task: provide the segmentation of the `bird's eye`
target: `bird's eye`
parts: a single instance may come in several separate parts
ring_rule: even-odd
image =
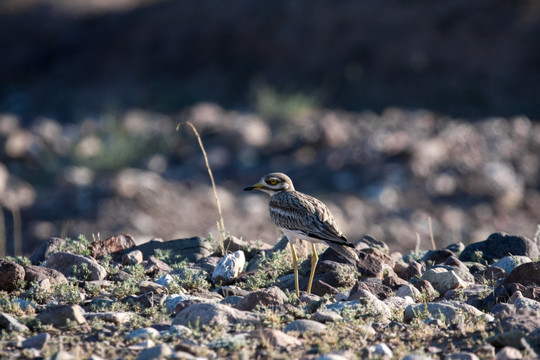
[[[270,179],[269,181],[268,179],[268,184],[271,185],[276,185],[278,181],[276,180],[278,179]]]

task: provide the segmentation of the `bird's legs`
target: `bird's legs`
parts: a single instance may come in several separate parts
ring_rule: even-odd
[[[293,265],[294,270],[295,286],[296,294],[298,298],[299,296],[299,287],[298,268],[298,263],[297,265],[298,258],[292,241],[290,241],[289,240],[292,253]]]
[[[308,294],[311,293],[312,284],[316,267],[318,261],[318,257],[314,243],[312,243],[312,248],[313,254],[311,260],[311,269],[310,276],[308,284],[307,292]]]

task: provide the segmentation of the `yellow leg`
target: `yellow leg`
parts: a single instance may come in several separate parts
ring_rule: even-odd
[[[311,293],[311,289],[315,271],[318,260],[318,256],[316,251],[315,244],[312,243],[312,249],[313,253],[311,261],[311,269],[310,276],[308,284],[307,292],[308,294]]]
[[[293,244],[291,240],[290,245],[292,253],[293,263],[294,272],[295,284],[296,294],[298,298],[299,296],[299,285],[298,270],[298,266],[297,264],[298,258]]]

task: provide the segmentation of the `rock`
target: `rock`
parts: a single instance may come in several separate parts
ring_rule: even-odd
[[[58,284],[67,283],[68,281],[65,276],[61,272],[51,268],[43,267],[34,265],[24,266],[25,274],[25,281],[29,284],[33,282],[38,282],[44,279],[48,279],[51,284]]]
[[[408,355],[402,358],[401,360],[434,360],[433,358],[427,355],[418,355],[414,354],[412,355]]]
[[[150,256],[146,262],[143,262],[143,266],[146,274],[152,276],[163,272],[167,273],[172,271],[173,269],[168,264],[163,261],[158,259],[154,256]]]
[[[402,267],[405,265],[398,266],[394,266],[394,270],[399,277],[405,280],[409,280],[420,277],[422,273],[422,265],[419,263],[413,260],[411,260],[409,264],[404,268]]]
[[[226,252],[230,252],[243,251],[245,255],[247,261],[251,260],[259,251],[269,250],[273,247],[267,243],[259,242],[257,243],[253,241],[246,241],[242,239],[238,238],[234,236],[229,236],[223,241],[224,248]]]
[[[328,305],[325,307],[329,310],[338,312],[340,314],[345,310],[349,311],[360,312],[365,315],[368,314],[375,317],[381,317],[385,320],[391,316],[391,311],[389,307],[383,302],[373,295],[368,292],[364,292],[366,296],[353,301],[341,302]]]
[[[56,237],[52,237],[42,243],[40,247],[34,251],[30,258],[31,263],[34,265],[38,265],[45,260],[52,254],[59,251],[59,248],[66,246],[66,240],[61,238]]]
[[[361,276],[366,277],[374,277],[382,279],[384,273],[384,269],[388,268],[393,269],[395,265],[395,262],[393,258],[379,250],[372,248],[366,248],[368,249],[363,249],[358,252],[359,261],[357,263],[357,268],[360,272]]]
[[[236,279],[243,269],[245,262],[245,257],[243,251],[240,250],[226,255],[218,262],[212,274],[212,279],[214,283],[219,283],[228,284],[232,283]]]
[[[315,358],[315,360],[349,360],[349,358],[345,356],[338,354],[329,353],[327,354],[321,355]]]
[[[17,289],[17,287],[21,284],[25,277],[25,273],[24,268],[20,265],[12,261],[9,261],[4,259],[0,259],[0,273],[3,276],[0,276],[0,291],[5,291],[10,292]]]
[[[159,338],[160,334],[159,331],[151,327],[146,327],[148,328],[143,328],[134,330],[125,335],[125,340],[128,341],[135,341],[154,338]]]
[[[506,346],[505,346],[498,352],[496,356],[496,360],[518,360],[523,358],[521,352],[517,349],[512,347]]]
[[[80,280],[103,280],[107,275],[106,271],[94,258],[63,252],[58,252],[49,256],[45,264],[46,267],[54,269],[60,272],[67,277],[74,277]]]
[[[71,354],[65,351],[63,351],[61,350],[57,352],[49,359],[54,360],[77,360],[77,358]]]
[[[274,286],[267,289],[250,293],[243,298],[235,307],[237,310],[251,311],[259,307],[262,309],[265,308],[271,308],[283,305],[287,298],[286,294],[279,288]]]
[[[44,345],[50,341],[51,337],[48,333],[38,333],[40,334],[34,336],[27,339],[22,342],[22,348],[26,349],[33,348],[39,350],[41,350],[44,346]]]
[[[454,323],[458,320],[457,316],[462,313],[477,317],[483,317],[490,322],[494,319],[490,314],[485,314],[472,306],[454,301],[444,301],[436,303],[431,302],[418,304],[412,304],[406,307],[404,314],[404,320],[409,321],[418,316],[421,316],[427,312],[432,318],[444,320],[447,324]]]
[[[525,263],[518,266],[507,276],[503,283],[503,287],[513,283],[521,284],[526,286],[529,285],[540,284],[540,262],[531,262],[529,263]]]
[[[380,299],[384,299],[388,297],[393,293],[391,288],[382,284],[382,281],[379,279],[367,278],[369,279],[362,279],[357,282],[350,291],[350,295],[347,300],[349,301],[359,299],[357,298],[363,297],[362,295],[357,293],[361,290],[366,290]]]
[[[191,329],[185,326],[181,325],[171,325],[168,332],[170,333],[168,334],[175,335],[185,337],[187,337],[191,335],[193,333]]]
[[[532,262],[532,261],[529,257],[525,256],[505,256],[498,261],[492,264],[493,265],[491,266],[498,267],[504,270],[506,274],[510,274],[516,267],[522,264]]]
[[[531,258],[538,258],[540,255],[539,249],[535,243],[525,237],[511,235],[503,233],[494,233],[489,236],[487,240],[468,245],[461,253],[459,259],[462,261],[478,261],[477,257],[481,252],[481,259],[490,263],[491,263],[497,259],[512,255],[522,255]]]
[[[326,331],[327,326],[316,321],[304,319],[299,319],[301,320],[296,320],[288,324],[284,329],[284,333],[293,332],[297,332],[302,334],[305,333],[321,333]]]
[[[6,313],[0,313],[0,329],[5,329],[9,331],[25,332],[29,330],[28,327],[21,323],[15,318],[11,315]]]
[[[176,261],[187,259],[190,262],[195,262],[203,258],[210,256],[213,251],[213,249],[210,242],[205,241],[199,237],[192,237],[192,238],[169,240],[170,241],[151,241],[137,246],[132,250],[139,250],[143,253],[144,259],[154,255],[156,249],[162,250],[165,252],[170,253],[173,258],[169,259]],[[181,258],[176,258],[178,256]]]
[[[144,350],[140,352],[139,356],[136,358],[139,360],[148,360],[161,359],[168,358],[173,355],[173,351],[170,346],[169,346],[165,344],[161,344],[156,346],[155,346]]]
[[[402,286],[402,285],[409,284],[408,281],[402,279],[395,274],[391,274],[383,278],[382,284],[386,286],[387,286],[393,290],[395,290]]]
[[[425,280],[429,282],[433,287],[437,291],[444,294],[448,290],[467,287],[468,284],[456,275],[456,274],[453,270],[449,270],[444,268],[437,267],[428,270],[422,274],[421,280]]]
[[[386,243],[383,242],[375,239],[375,238],[370,235],[365,235],[356,243],[355,248],[358,251],[363,249],[372,248],[379,250],[383,252],[388,253],[389,249]]]
[[[107,311],[109,312],[86,313],[84,315],[85,319],[90,320],[100,320],[118,325],[129,323],[135,316],[135,314],[130,312],[120,311]]]
[[[114,257],[119,258],[121,257],[125,250],[135,247],[136,245],[135,241],[133,236],[129,234],[119,234],[121,235],[116,235],[104,240],[100,240],[94,241],[91,245],[91,256],[96,259],[100,259],[107,254],[109,254]]]
[[[334,322],[339,321],[343,319],[343,317],[334,311],[322,310],[323,311],[318,311],[312,315],[310,319],[321,323],[332,322]]]
[[[440,296],[438,292],[434,289],[430,282],[429,282],[425,280],[420,280],[416,282],[415,281],[414,286],[423,294],[421,295],[426,297],[427,301],[431,301],[439,297]]]
[[[404,297],[408,296],[417,301],[421,299],[422,297],[422,293],[411,284],[405,284],[398,288],[398,289],[395,293],[395,295],[400,297]]]
[[[383,303],[388,306],[388,307],[392,313],[402,313],[407,306],[413,304],[414,304],[414,300],[410,297],[408,296],[404,297],[400,297],[394,296],[396,297],[389,297],[383,300]]]
[[[214,291],[216,292],[226,298],[226,297],[233,296],[239,296],[243,297],[249,294],[250,294],[250,292],[246,290],[240,288],[236,286],[222,286],[218,288]]]
[[[522,342],[526,336],[524,332],[520,330],[513,330],[506,332],[496,334],[486,339],[491,344],[496,347],[503,347],[508,346],[517,348],[524,349]]]
[[[372,353],[377,356],[383,359],[391,359],[393,355],[393,353],[391,349],[384,343],[380,343],[375,346],[374,347]]]
[[[447,249],[440,249],[436,250],[429,250],[425,252],[422,258],[422,261],[427,264],[429,263],[432,265],[443,263],[445,262],[448,257],[455,256],[453,252]]]
[[[145,280],[137,284],[139,290],[137,293],[138,295],[146,293],[161,294],[168,294],[168,288],[164,286],[151,281],[147,281]]]
[[[274,347],[284,348],[291,347],[299,346],[303,344],[302,340],[295,337],[287,334],[279,330],[266,328],[261,328],[250,332],[250,336],[254,338],[260,339],[263,344],[268,344]]]
[[[525,309],[533,311],[540,311],[540,302],[524,297],[520,297],[515,300],[514,305],[516,309]]]
[[[122,264],[125,265],[133,265],[142,264],[143,262],[143,253],[139,250],[135,250],[124,253],[122,257]]]
[[[196,262],[195,265],[206,272],[211,274],[214,270],[217,264],[221,259],[221,257],[215,256],[208,256],[210,257],[203,258]]]
[[[165,295],[155,295],[151,292],[147,293],[144,293],[140,295],[136,296],[134,295],[130,295],[125,297],[120,300],[121,303],[139,306],[142,308],[148,308],[152,307],[156,305],[161,305],[165,300]]]
[[[504,279],[507,275],[504,269],[498,267],[493,265],[491,265],[482,272],[477,275],[475,275],[475,280],[480,283],[484,283],[493,284],[498,280],[500,279]]]
[[[478,356],[473,353],[463,352],[462,353],[458,353],[454,354],[446,355],[444,359],[447,360],[480,360]]]
[[[174,325],[195,326],[197,323],[199,326],[220,324],[226,327],[235,325],[236,324],[257,324],[260,320],[260,316],[253,313],[239,310],[232,308],[226,305],[210,303],[198,303],[189,306],[176,315],[172,323]]]
[[[61,328],[68,326],[68,320],[77,324],[82,325],[87,323],[84,317],[84,310],[80,306],[76,305],[65,305],[62,306],[51,308],[39,313],[35,318],[43,324],[48,325],[52,325],[56,327]]]

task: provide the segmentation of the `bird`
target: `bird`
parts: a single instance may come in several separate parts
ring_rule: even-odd
[[[354,246],[342,233],[328,207],[321,201],[311,196],[295,190],[292,180],[286,174],[279,172],[272,172],[262,177],[258,183],[244,188],[245,191],[259,190],[270,195],[269,209],[271,218],[274,224],[287,238],[291,248],[294,272],[296,296],[300,296],[299,286],[297,256],[293,243],[294,238],[309,241],[312,245],[311,270],[306,293],[311,293],[312,283],[318,259],[315,243],[323,243],[342,255],[349,261],[355,265],[358,260],[358,256],[354,250]]]

